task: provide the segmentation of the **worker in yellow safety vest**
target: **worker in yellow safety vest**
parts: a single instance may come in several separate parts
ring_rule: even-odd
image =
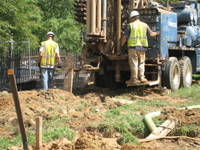
[[[42,88],[45,90],[53,88],[52,81],[54,72],[54,68],[56,64],[56,58],[58,63],[58,68],[61,68],[60,61],[59,47],[57,43],[53,41],[54,37],[54,33],[52,32],[48,32],[46,36],[46,38],[47,40],[41,43],[41,44],[39,52],[40,52],[39,55],[38,65],[41,69],[41,76]]]
[[[159,35],[159,33],[155,32],[152,31],[147,24],[140,21],[139,17],[139,13],[136,11],[132,11],[130,15],[131,21],[132,21],[127,27],[122,37],[121,42],[121,46],[123,46],[128,38],[127,44],[128,48],[128,56],[131,74],[131,76],[129,81],[126,81],[126,84],[130,84],[143,83],[149,81],[145,78],[144,74],[145,70],[144,64],[145,66],[145,55],[148,45],[147,34],[153,37],[157,35]]]

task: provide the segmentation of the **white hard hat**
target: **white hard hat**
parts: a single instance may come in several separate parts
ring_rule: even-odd
[[[47,37],[48,36],[54,37],[54,33],[50,31],[50,32],[47,33]]]
[[[130,18],[137,16],[139,16],[139,13],[136,11],[132,11],[130,15]]]

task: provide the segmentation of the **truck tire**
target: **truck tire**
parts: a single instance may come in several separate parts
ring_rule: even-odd
[[[181,78],[180,85],[185,88],[186,88],[186,89],[190,87],[192,83],[192,66],[190,58],[186,56],[183,57],[183,58],[179,60],[180,67],[181,71]]]
[[[175,91],[179,89],[180,83],[180,66],[178,61],[176,57],[170,57],[168,61],[166,62],[164,67],[165,67],[163,74],[163,85],[167,87],[167,88],[173,90],[171,91]]]
[[[104,75],[104,84],[106,88],[114,89],[118,88],[118,83],[116,83],[115,78],[115,72],[113,71],[106,71]]]

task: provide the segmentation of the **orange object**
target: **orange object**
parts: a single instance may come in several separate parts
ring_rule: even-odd
[[[9,69],[8,71],[8,75],[14,75],[14,73],[13,69]]]

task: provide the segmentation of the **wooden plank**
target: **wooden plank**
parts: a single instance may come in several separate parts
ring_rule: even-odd
[[[36,150],[41,150],[42,148],[42,117],[37,117],[36,120]]]
[[[64,86],[64,90],[70,92],[72,92],[73,80],[74,65],[74,58],[72,57],[67,57],[65,60],[65,73]]]
[[[8,72],[9,79],[12,93],[15,105],[17,115],[20,129],[21,134],[23,143],[23,148],[24,150],[28,150],[28,143],[25,129],[22,115],[20,104],[18,93],[17,85],[16,84],[15,77],[13,69],[9,69]]]
[[[136,83],[128,84],[127,83],[127,87],[132,86],[137,86],[146,85],[150,85],[150,86],[158,84],[158,82],[156,81],[149,81],[144,83],[140,83],[134,84]]]

